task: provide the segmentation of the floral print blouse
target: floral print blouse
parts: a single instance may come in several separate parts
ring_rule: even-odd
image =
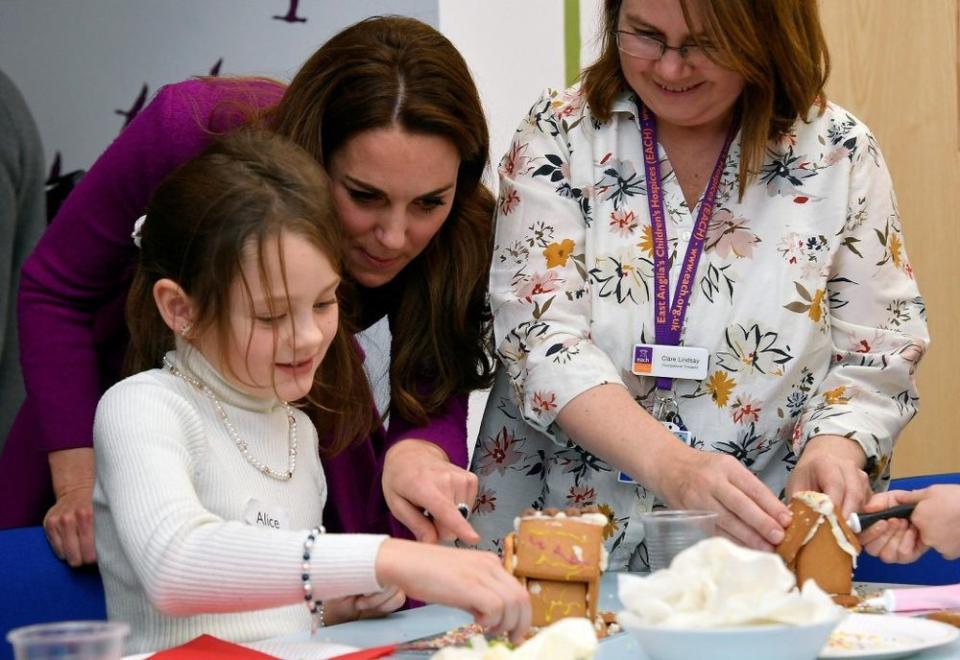
[[[864,448],[875,489],[887,479],[895,437],[918,409],[913,372],[928,344],[924,306],[904,250],[902,228],[886,166],[870,130],[845,110],[830,103],[821,115],[816,107],[779,142],[770,144],[761,169],[738,200],[739,134],[728,155],[686,319],[682,342],[710,352],[708,375],[704,381],[674,380],[681,425],[692,433],[691,446],[736,457],[779,495],[808,438],[827,433],[850,437]],[[639,404],[651,409],[655,380],[631,373],[633,344],[654,342],[653,250],[635,95],[626,92],[615,101],[610,122],[596,121],[577,86],[562,92],[547,90],[523,121],[499,167],[501,181],[491,293],[500,370],[485,413],[471,469],[480,476],[480,491],[472,519],[487,546],[494,548],[523,508],[598,505],[612,520],[605,533],[613,567],[623,566],[642,540],[642,525],[629,525],[633,516],[656,505],[655,495],[642,486],[617,483],[617,470],[570,441],[554,419],[572,398],[602,383],[623,383]],[[689,209],[662,147],[658,146],[671,257],[670,282],[672,296],[698,209]]]

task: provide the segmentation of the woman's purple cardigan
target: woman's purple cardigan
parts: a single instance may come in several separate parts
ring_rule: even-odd
[[[140,112],[82,178],[23,267],[19,301],[21,355],[27,395],[0,458],[0,528],[38,525],[53,501],[47,452],[91,446],[94,413],[101,394],[119,379],[127,338],[123,307],[138,257],[130,236],[135,219],[143,214],[152,191],[166,175],[204,149],[213,133],[230,130],[256,111],[276,105],[285,88],[265,81],[190,80],[162,88],[152,102]],[[329,531],[364,532],[403,531],[395,519],[390,524],[379,481],[385,449],[404,438],[418,438],[437,443],[456,465],[466,466],[466,395],[450,398],[445,409],[423,426],[408,425],[394,412],[388,433],[380,429],[366,441],[324,462],[330,496],[324,522]]]

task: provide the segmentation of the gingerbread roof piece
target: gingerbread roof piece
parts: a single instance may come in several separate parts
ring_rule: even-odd
[[[534,578],[569,581],[594,578],[600,575],[603,526],[582,521],[577,518],[544,518],[525,519],[519,524],[516,552],[517,557],[516,572]]]
[[[823,524],[831,525],[835,523],[854,552],[852,556],[858,555],[862,549],[859,541],[842,516],[834,516],[832,503],[822,494],[807,491],[796,495],[791,501],[789,507],[793,515],[793,520],[786,530],[784,539],[775,549],[791,569],[795,563],[798,552],[812,537],[817,527]]]

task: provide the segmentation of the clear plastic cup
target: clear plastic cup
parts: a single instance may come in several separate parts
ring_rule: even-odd
[[[15,629],[7,633],[7,639],[14,647],[15,660],[112,660],[122,658],[124,641],[130,629],[126,623],[101,621],[74,621],[32,625]]]
[[[715,512],[692,510],[659,510],[642,514],[641,519],[644,530],[644,538],[648,553],[648,559],[651,571],[668,568],[674,557],[683,550],[706,538],[714,535],[717,516]]]

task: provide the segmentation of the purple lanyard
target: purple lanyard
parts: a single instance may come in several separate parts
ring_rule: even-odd
[[[738,121],[733,121],[716,162],[697,215],[692,236],[683,259],[678,285],[671,305],[669,287],[669,264],[661,178],[657,148],[656,120],[645,105],[638,102],[647,189],[647,198],[652,229],[654,268],[655,337],[656,344],[679,346],[680,337],[700,258],[702,254],[710,219],[713,213],[716,196],[729,150],[738,128]],[[656,387],[660,390],[671,390],[672,378],[656,378]]]

